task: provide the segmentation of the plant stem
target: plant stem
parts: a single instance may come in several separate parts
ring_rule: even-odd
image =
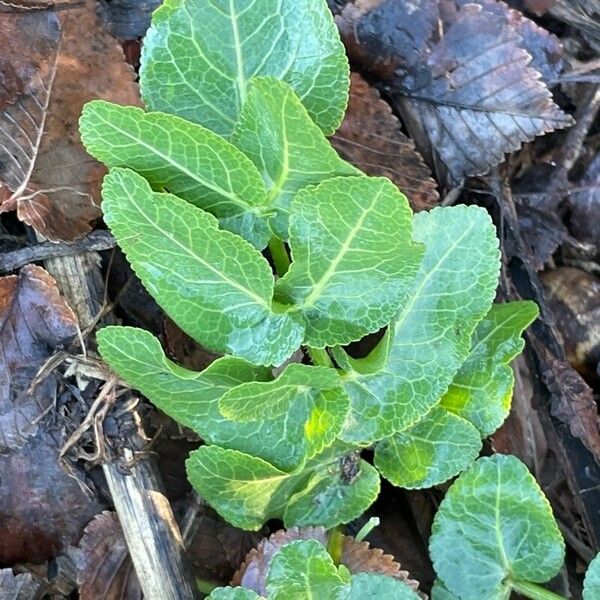
[[[269,241],[268,246],[275,268],[277,274],[280,278],[288,271],[290,264],[290,259],[286,248],[284,242],[275,236]]]
[[[363,526],[357,534],[356,533],[355,539],[357,542],[361,542],[370,534],[372,530],[379,526],[380,522],[379,517],[371,517]]]
[[[309,347],[307,345],[306,349],[314,365],[319,366],[329,367],[333,367],[333,364],[326,350],[327,349],[320,349]]]
[[[526,581],[510,581],[510,585],[513,590],[532,600],[565,600],[564,597],[542,587],[538,584]]]

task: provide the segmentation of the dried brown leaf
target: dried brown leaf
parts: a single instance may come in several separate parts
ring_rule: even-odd
[[[45,431],[41,431],[21,449],[0,457],[0,523],[0,564],[14,564],[18,562],[45,562],[78,541],[86,524],[100,509],[98,502],[90,493],[85,491],[82,483],[74,475],[81,477],[82,473],[67,474],[59,463],[59,455],[62,439],[59,435],[53,436]]]
[[[525,48],[535,49],[538,67],[551,75],[550,61],[556,41],[548,35],[541,36],[539,28],[501,4],[491,0],[483,0],[479,3],[445,0],[439,5],[431,0],[415,0],[408,3],[382,0],[373,11],[355,16],[352,9],[346,8],[338,21],[350,55],[358,48],[357,57],[367,69],[370,61],[375,60],[375,70],[379,76],[387,74],[393,91],[398,97],[401,111],[420,123],[418,127],[426,133],[432,145],[447,166],[453,181],[460,181],[466,176],[483,174],[503,160],[505,153],[517,150],[523,142],[545,133],[571,125],[573,121],[553,101],[539,71],[532,67],[532,56]],[[437,19],[424,18],[424,15],[439,15]]]
[[[100,0],[98,10],[105,27],[109,33],[119,39],[126,40],[132,40],[144,36],[150,24],[151,16],[152,12],[161,4],[161,0]]]
[[[600,51],[600,0],[557,0],[550,8],[550,13],[554,16],[570,24],[579,29],[592,48],[597,51]]]
[[[439,200],[435,181],[431,178],[431,174],[419,153],[415,150],[414,143],[401,131],[400,124],[390,107],[380,96],[378,91],[372,87],[358,73],[352,73],[349,103],[343,123],[331,139],[331,143],[344,158],[368,174],[374,176],[388,176],[407,196],[414,211],[433,208]]]
[[[544,369],[542,373],[542,379],[552,394],[552,400],[551,411],[552,415],[568,426],[572,435],[581,440],[593,455],[596,461],[600,463],[600,435],[598,409],[591,389],[584,380],[570,364],[556,358],[546,351]]]
[[[55,280],[40,267],[29,265],[22,269],[18,276],[0,278],[0,453],[22,447],[30,436],[36,433],[40,419],[54,401],[57,381],[55,374],[50,374],[43,379],[31,394],[28,390],[34,377],[45,361],[59,348],[72,340],[78,331],[75,315],[59,294]]]
[[[80,600],[137,600],[143,597],[124,536],[122,528],[115,513],[105,511],[96,516],[86,527],[75,556],[78,570],[78,576],[79,596]]]
[[[326,546],[328,538],[326,530],[322,527],[305,527],[277,531],[268,538],[263,539],[256,548],[249,552],[244,562],[231,580],[231,586],[242,586],[253,590],[259,594],[266,595],[266,578],[274,555],[287,543],[298,540],[316,540]],[[401,570],[401,566],[391,555],[385,554],[381,549],[371,548],[367,541],[357,542],[352,536],[343,536],[341,563],[347,567],[351,573],[368,572],[384,574],[403,581],[418,593],[421,597],[426,598],[418,589],[419,583],[411,579],[408,572]]]
[[[586,174],[579,184],[581,190],[569,197],[568,202],[570,210],[569,230],[578,240],[595,245],[600,253],[600,153],[590,165]]]
[[[33,600],[38,597],[38,591],[41,585],[34,580],[32,576],[28,573],[16,574],[16,576],[10,568],[0,569],[0,598],[3,600]]]
[[[51,17],[60,23],[63,36],[46,59],[53,68],[38,89],[28,87],[15,103],[0,112],[0,129],[18,145],[0,138],[0,147],[19,156],[20,168],[6,156],[4,161],[0,158],[0,178],[12,191],[11,197],[0,206],[0,211],[17,210],[18,218],[31,226],[45,239],[71,241],[89,232],[93,221],[99,217],[99,186],[105,170],[85,152],[78,135],[78,121],[83,105],[89,100],[100,98],[124,104],[141,104],[132,69],[125,63],[123,53],[116,40],[103,30],[97,19],[94,0],[87,0],[81,9],[62,12],[58,17],[50,13],[12,14],[0,21],[0,32],[4,38],[5,23],[27,18],[33,23]],[[18,32],[15,53],[19,61],[21,49],[30,42],[22,28],[14,28]]]

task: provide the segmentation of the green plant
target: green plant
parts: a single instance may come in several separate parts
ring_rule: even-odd
[[[189,479],[205,500],[233,525],[256,530],[269,518],[282,518],[286,525],[337,525],[357,517],[378,497],[380,473],[395,484],[413,489],[442,483],[468,467],[479,454],[482,438],[493,432],[508,414],[513,384],[509,361],[522,350],[521,332],[538,314],[533,302],[493,303],[500,267],[498,242],[491,219],[482,208],[461,206],[440,208],[413,216],[405,197],[386,178],[368,177],[338,157],[326,138],[341,121],[348,93],[348,63],[325,0],[167,0],[155,14],[144,47],[141,88],[148,111],[101,102],[88,103],[81,118],[81,134],[88,151],[111,168],[102,188],[105,219],[147,290],[182,329],[211,350],[226,354],[198,374],[169,361],[156,338],[141,329],[111,326],[98,332],[99,351],[114,370],[166,413],[198,433],[206,444],[191,454],[187,464]],[[367,357],[353,358],[344,346],[383,329],[385,333]],[[313,364],[285,363],[301,345]],[[363,448],[373,448],[375,467],[359,457]],[[276,377],[271,367],[284,365]]]
[[[352,575],[344,565],[336,565],[324,546],[314,539],[289,542],[274,555],[267,577],[267,592],[269,600],[304,600],[310,598],[333,600],[363,600],[367,598],[393,598],[397,600],[419,600],[419,596],[403,582],[390,576],[374,573],[360,573]],[[256,600],[263,597],[253,591],[239,587],[233,587],[215,589],[208,598],[216,600]]]

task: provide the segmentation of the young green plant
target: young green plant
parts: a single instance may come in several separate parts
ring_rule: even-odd
[[[500,267],[498,240],[488,213],[479,207],[455,206],[413,215],[405,196],[386,178],[366,176],[338,156],[326,139],[341,122],[348,97],[349,67],[326,0],[167,0],[155,13],[144,46],[140,79],[147,111],[98,101],[86,105],[81,120],[81,136],[89,152],[110,167],[102,189],[104,218],[141,281],[163,309],[188,334],[210,350],[224,355],[198,374],[168,360],[156,338],[141,329],[109,326],[98,333],[99,350],[109,366],[162,410],[197,433],[205,443],[187,461],[188,478],[204,499],[234,526],[257,530],[267,519],[280,518],[287,525],[337,526],[358,517],[378,497],[381,474],[396,485],[411,488],[430,487],[457,475],[478,457],[483,438],[500,426],[509,410],[514,377],[508,363],[522,350],[521,333],[538,313],[530,301],[493,305]],[[346,345],[383,329],[383,336],[367,357],[353,358]],[[288,363],[300,347],[313,364]],[[374,449],[374,466],[360,457],[363,448]]]

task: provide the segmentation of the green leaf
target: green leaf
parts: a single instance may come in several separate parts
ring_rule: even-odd
[[[423,252],[422,245],[412,243],[412,219],[407,200],[387,178],[339,177],[299,191],[293,200],[290,217],[290,245],[293,261],[289,271],[276,283],[276,298],[282,303],[293,304],[289,314],[297,314],[305,320],[306,327],[305,340],[309,346],[320,348],[330,345],[349,343],[379,329],[390,321],[402,303],[407,301]]]
[[[291,475],[280,470],[262,459],[239,452],[212,445],[201,447],[191,453],[186,463],[187,474],[190,482],[204,500],[208,502],[224,519],[236,527],[251,530],[258,530],[268,519],[281,517],[290,496],[306,482],[310,476],[309,472]]]
[[[273,382],[253,382],[241,385],[229,391],[221,398],[219,406],[223,416],[235,421],[250,422],[279,419],[284,427],[285,441],[299,450],[301,455],[287,467],[292,469],[304,458],[310,458],[321,452],[324,448],[332,444],[342,427],[349,408],[349,400],[342,388],[339,376],[334,369],[297,364],[290,364]]]
[[[311,514],[319,517],[320,521],[312,520],[314,525],[322,525],[329,528],[348,521],[362,514],[375,499],[378,491],[378,476],[373,467],[361,462],[353,472],[354,480],[349,480],[343,452],[349,451],[346,447],[334,445],[293,473],[286,473],[261,458],[213,445],[202,447],[192,453],[186,464],[189,480],[198,492],[222,517],[235,526],[245,529],[257,530],[270,518],[285,519],[286,527],[295,523],[295,519],[304,517],[304,513],[298,514],[311,501],[317,503],[328,498],[335,504],[330,509],[325,506]],[[357,485],[357,493],[352,489]]]
[[[315,394],[314,402],[309,398],[295,397],[288,411],[274,412],[263,406],[255,421],[235,422],[224,417],[219,408],[219,399],[230,392],[236,395],[246,382],[257,381],[265,382],[272,379],[271,371],[232,357],[222,357],[200,373],[185,369],[167,359],[157,339],[141,329],[118,327],[107,327],[98,332],[99,349],[104,359],[129,384],[139,390],[159,408],[179,422],[197,432],[205,441],[260,457],[284,471],[292,471],[333,441],[342,424],[348,408],[348,400],[340,386],[339,378],[332,368],[327,375],[321,371],[322,386],[329,379],[330,388],[321,395]],[[314,368],[302,365],[304,377],[311,377]]]
[[[448,591],[441,580],[437,579],[434,584],[432,591],[432,600],[461,600],[461,598]],[[494,591],[489,593],[485,600],[510,600],[512,592],[512,590],[510,586],[499,585],[501,586]]]
[[[248,93],[248,81],[255,76],[271,76],[289,83],[302,100],[312,118],[327,135],[332,134],[341,122],[347,103],[349,83],[349,69],[343,45],[325,0],[167,0],[153,15],[152,24],[145,38],[140,72],[142,96],[149,109],[172,113],[201,124],[223,135],[230,135]]]
[[[157,113],[146,113],[137,107],[126,107],[102,101],[92,101],[85,106],[80,121],[81,136],[89,153],[110,167],[128,167],[144,176],[156,191],[165,189],[216,216],[222,228],[239,234],[260,249],[265,247],[271,235],[267,220],[263,213],[266,209],[266,190],[260,174],[249,159],[234,146],[210,130],[172,115]]]
[[[383,476],[396,486],[412,489],[430,487],[444,482],[453,477],[469,466],[478,456],[482,445],[479,433],[471,423],[439,407],[434,407],[426,417],[413,426],[380,442],[375,449],[375,464]]]
[[[436,572],[449,591],[465,600],[480,600],[498,592],[502,583],[521,580],[539,583],[546,582],[558,572],[564,559],[564,542],[552,514],[550,506],[535,480],[523,463],[513,456],[496,455],[480,459],[457,479],[442,502],[434,521],[430,543],[430,553]]]
[[[420,213],[415,216],[413,238],[426,244],[425,254],[418,273],[394,323],[394,337],[386,365],[379,372],[363,374],[359,371],[350,371],[343,377],[351,402],[351,412],[342,436],[345,441],[368,444],[403,430],[423,417],[437,404],[471,350],[471,336],[477,324],[487,313],[494,297],[500,266],[498,244],[495,229],[486,211],[476,206],[454,206]]]
[[[216,360],[201,372],[192,371],[178,365],[167,358],[158,340],[150,332],[137,328],[112,326],[101,329],[97,334],[98,347],[103,358],[120,377],[133,387],[141,392],[161,410],[183,425],[195,431],[205,440],[221,441],[217,430],[218,422],[225,422],[218,409],[218,401],[225,392],[243,383],[256,380],[264,382],[273,378],[270,369],[253,365],[241,359],[226,357]]]
[[[252,590],[240,587],[223,587],[215,589],[208,597],[207,600],[259,600],[264,597],[258,595]]]
[[[351,473],[346,473],[349,459],[345,458],[336,463],[320,470],[315,471],[303,489],[292,496],[284,514],[285,527],[320,525],[326,524],[328,528],[349,522],[362,515],[376,499],[380,490],[380,479],[377,470],[364,460],[357,460],[350,465]]]
[[[217,229],[217,220],[211,215],[172,195],[153,192],[146,180],[132,171],[114,168],[105,179],[103,189],[103,205],[104,217],[136,273],[158,303],[184,331],[209,349],[229,353],[257,364],[282,364],[302,342],[303,326],[288,314],[275,314],[272,305],[274,279],[268,263],[256,249],[235,234]]]
[[[590,564],[585,576],[583,594],[583,600],[598,600],[600,597],[600,554],[598,554]]]
[[[315,540],[296,540],[285,545],[274,555],[266,581],[266,589],[270,600],[307,600],[312,599],[343,600],[346,596],[350,580],[350,574],[344,565],[337,567],[324,546]]]
[[[412,589],[402,581],[387,575],[376,573],[363,572],[352,575],[351,584],[351,589],[349,595],[344,597],[343,600],[389,599],[398,600],[420,600],[420,596]]]
[[[441,401],[443,407],[470,421],[480,432],[482,437],[490,436],[500,426],[507,416],[510,408],[514,383],[514,374],[508,363],[522,351],[524,344],[521,335],[525,328],[533,322],[539,313],[537,307],[533,302],[524,301],[493,305],[486,317],[479,323],[473,336],[471,353],[460,369]]]
[[[249,157],[261,173],[268,190],[267,204],[275,210],[271,223],[280,238],[287,239],[289,207],[293,196],[297,191],[311,184],[315,184],[338,175],[361,175],[360,171],[339,157],[317,125],[313,121],[295,93],[286,83],[272,78],[255,78],[250,83],[248,94],[232,137],[232,142]]]

